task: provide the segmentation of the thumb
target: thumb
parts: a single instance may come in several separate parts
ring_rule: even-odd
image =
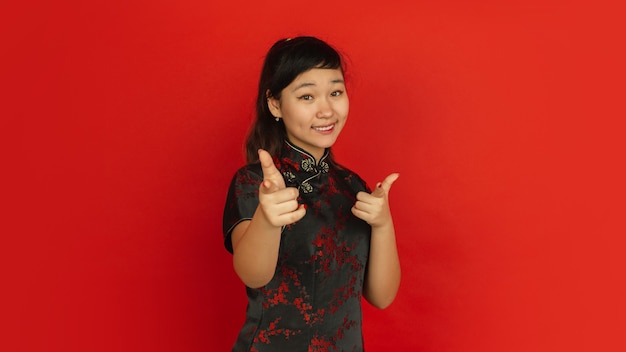
[[[264,183],[265,185],[265,180],[268,180],[279,188],[284,188],[284,180],[278,169],[276,167],[270,154],[266,151],[262,149],[258,150],[259,155],[259,159],[262,169]],[[271,187],[265,187],[269,189]]]
[[[377,184],[376,188],[372,194],[376,197],[382,198],[386,195],[384,194],[388,194],[390,190],[393,183],[398,179],[399,175],[398,173],[393,173],[389,175],[382,181],[383,182]]]
[[[276,167],[270,154],[266,151],[262,149],[258,150],[259,159],[262,169],[264,179],[272,178],[279,173]]]

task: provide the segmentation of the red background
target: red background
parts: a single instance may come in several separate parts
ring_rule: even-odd
[[[203,1],[53,2],[2,9],[4,111],[2,121],[4,155],[2,289],[0,348],[4,351],[226,351],[232,344],[244,317],[245,294],[222,244],[221,215],[228,181],[243,161],[241,147],[253,110],[256,83],[265,50],[283,36],[316,35],[335,45],[349,57],[350,120],[335,149],[338,160],[358,172],[372,185],[394,170],[402,174],[391,193],[404,277],[396,302],[384,312],[365,306],[365,329],[367,351],[626,351],[626,287],[624,179],[624,51],[623,11],[610,2],[501,1],[311,2],[244,2],[235,0],[215,4]]]

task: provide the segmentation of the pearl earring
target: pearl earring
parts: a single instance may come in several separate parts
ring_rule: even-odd
[[[280,119],[280,117],[276,117],[275,120],[277,123]]]

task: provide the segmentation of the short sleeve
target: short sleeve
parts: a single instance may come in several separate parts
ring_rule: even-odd
[[[230,184],[225,205],[223,217],[223,225],[224,245],[229,252],[233,253],[231,237],[231,233],[235,226],[242,221],[251,219],[258,205],[258,194],[260,185],[263,179],[260,170],[255,170],[254,166],[247,166],[238,170],[235,174]]]

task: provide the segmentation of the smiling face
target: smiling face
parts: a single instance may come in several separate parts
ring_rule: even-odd
[[[280,99],[268,98],[268,105],[272,115],[283,119],[289,141],[313,155],[318,161],[323,156],[325,149],[330,147],[334,144],[346,121],[349,109],[349,103],[343,75],[341,69],[332,69],[314,68],[300,74],[286,87],[282,90]]]

